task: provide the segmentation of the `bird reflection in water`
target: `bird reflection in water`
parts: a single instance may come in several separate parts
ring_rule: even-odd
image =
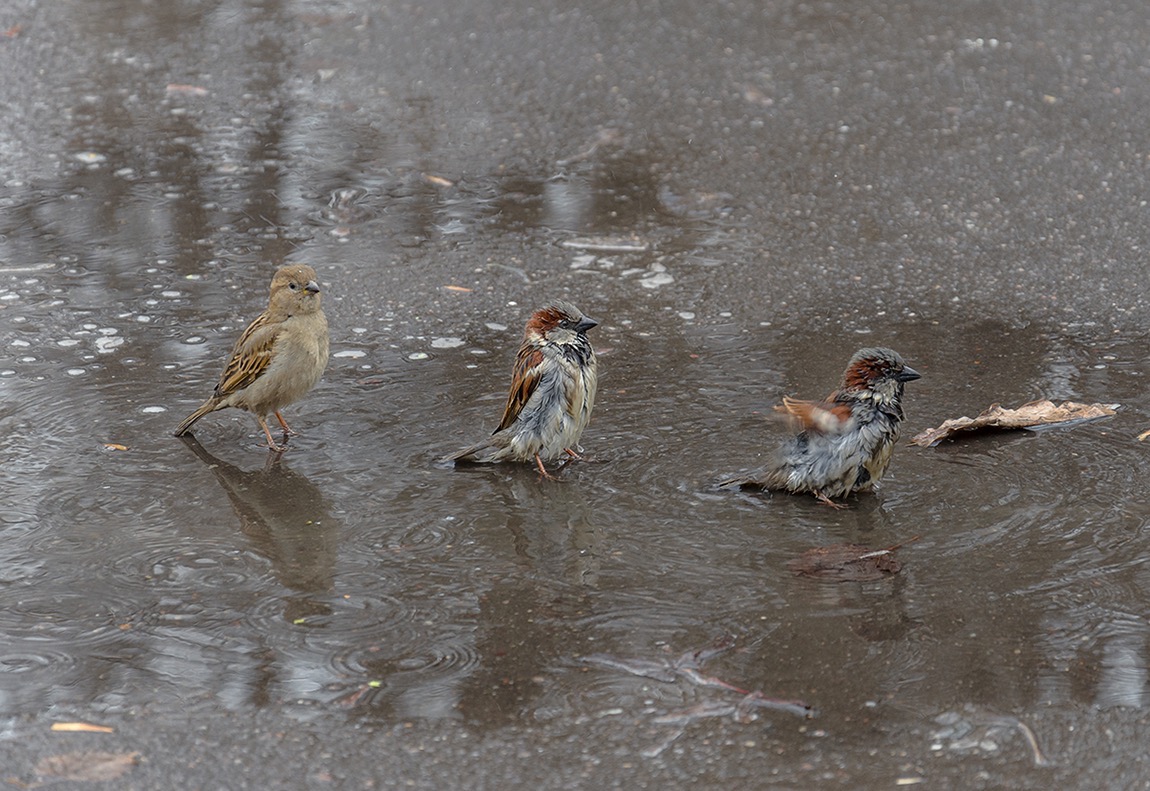
[[[262,470],[245,471],[212,455],[191,435],[180,438],[215,476],[226,494],[239,519],[241,531],[249,538],[253,550],[270,561],[277,580],[285,587],[301,594],[324,594],[332,589],[338,544],[338,524],[329,514],[327,504],[319,488],[303,475],[281,464],[282,453],[271,452]],[[325,599],[305,596],[285,596],[284,618],[290,622],[332,613]]]

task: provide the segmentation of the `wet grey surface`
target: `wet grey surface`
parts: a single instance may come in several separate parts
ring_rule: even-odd
[[[1146,787],[1148,449],[1134,438],[1149,426],[1146,277],[1149,11],[1142,3],[693,3],[267,3],[9,3],[0,14],[0,323],[3,460],[0,520],[0,754],[5,782],[33,782],[42,757],[92,750],[141,754],[116,787],[836,787],[1029,788]],[[1114,420],[1068,429],[966,440],[930,450],[901,446],[882,490],[836,513],[808,499],[715,493],[712,481],[760,462],[779,430],[766,416],[784,394],[823,395],[859,345],[894,346],[925,376],[908,387],[908,434],[989,405],[1043,397],[1122,404]],[[533,306],[561,295],[600,319],[601,395],[580,462],[550,484],[524,466],[451,470],[433,460],[495,425],[522,324]],[[284,259],[315,265],[323,281],[335,352],[323,383],[288,414],[301,433],[281,460],[269,459],[250,416],[222,412],[203,421],[186,444],[169,432],[210,390],[234,335],[261,309],[273,267]],[[835,585],[792,577],[785,563],[812,546],[847,541],[886,546],[913,538],[896,579]],[[814,720],[772,710],[732,711],[741,695],[685,679],[636,676],[637,662],[668,663],[727,634],[735,646],[701,665],[708,677],[818,707]],[[51,733],[64,720],[110,725],[114,734]]]

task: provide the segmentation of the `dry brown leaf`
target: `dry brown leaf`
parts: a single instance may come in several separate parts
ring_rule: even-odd
[[[85,732],[108,733],[115,733],[114,728],[107,726],[103,726],[82,722],[56,722],[51,725],[51,731],[58,732]]]
[[[118,443],[104,443],[104,447],[106,450],[117,451],[126,451],[130,449],[126,446]]]
[[[1150,438],[1150,430],[1147,430],[1138,435],[1137,439],[1140,441],[1144,441],[1148,438]]]
[[[450,187],[454,186],[454,182],[441,176],[423,173],[423,178],[426,182],[435,186],[444,187]]]
[[[446,285],[443,287],[447,290],[451,291],[469,293],[473,291],[473,289],[467,287],[455,285]]]
[[[812,548],[787,563],[792,572],[800,576],[808,576],[835,581],[873,581],[899,572],[903,564],[893,556],[897,546],[878,550],[860,544],[837,544]]]
[[[963,417],[944,421],[940,426],[921,432],[912,439],[910,443],[924,447],[930,447],[959,433],[993,429],[998,430],[1027,428],[1060,424],[1069,424],[1098,419],[1115,415],[1118,404],[1082,404],[1068,401],[1057,405],[1047,399],[1024,404],[1016,409],[1005,408],[998,404],[993,404],[975,418]]]
[[[86,781],[106,781],[118,779],[137,764],[140,756],[138,752],[115,753],[93,751],[68,753],[44,758],[36,764],[35,771],[40,777],[63,780]]]

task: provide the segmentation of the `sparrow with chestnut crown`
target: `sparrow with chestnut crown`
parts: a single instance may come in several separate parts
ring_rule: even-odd
[[[526,325],[524,338],[516,356],[511,387],[501,422],[491,436],[446,457],[441,461],[497,462],[504,461],[533,462],[544,477],[552,479],[543,463],[565,455],[579,459],[578,443],[590,419],[597,391],[597,360],[586,332],[598,324],[569,302],[555,301],[533,313]]]
[[[840,386],[821,403],[784,398],[782,406],[774,408],[789,417],[800,432],[780,447],[764,471],[752,475],[723,481],[720,486],[770,490],[812,494],[822,502],[837,508],[845,507],[831,500],[875,488],[887,470],[904,418],[902,403],[905,383],[920,378],[920,374],[906,364],[899,354],[889,348],[864,348],[855,353],[845,371]]]

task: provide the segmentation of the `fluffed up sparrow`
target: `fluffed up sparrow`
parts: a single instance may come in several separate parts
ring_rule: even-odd
[[[304,396],[318,381],[327,363],[329,351],[328,325],[322,308],[320,291],[315,270],[309,266],[296,264],[278,268],[271,282],[268,308],[249,324],[234,346],[213,395],[180,424],[174,434],[182,437],[203,416],[223,408],[234,407],[253,413],[264,432],[270,449],[280,451],[286,447],[275,443],[265,417],[272,412],[287,435],[293,433],[279,411]]]
[[[441,461],[497,462],[501,461],[534,462],[544,477],[551,478],[543,464],[565,454],[578,459],[578,442],[590,419],[597,390],[597,359],[585,333],[598,324],[569,302],[555,301],[533,313],[526,325],[525,335],[516,357],[511,388],[501,423],[490,437],[446,457]]]
[[[905,383],[920,378],[920,374],[906,364],[900,355],[888,348],[864,348],[855,353],[845,370],[841,384],[823,403],[784,398],[783,405],[775,409],[788,416],[801,431],[780,447],[765,470],[750,476],[723,481],[720,486],[753,488],[812,494],[827,505],[843,507],[830,499],[875,488],[888,467],[904,416],[902,401]]]

